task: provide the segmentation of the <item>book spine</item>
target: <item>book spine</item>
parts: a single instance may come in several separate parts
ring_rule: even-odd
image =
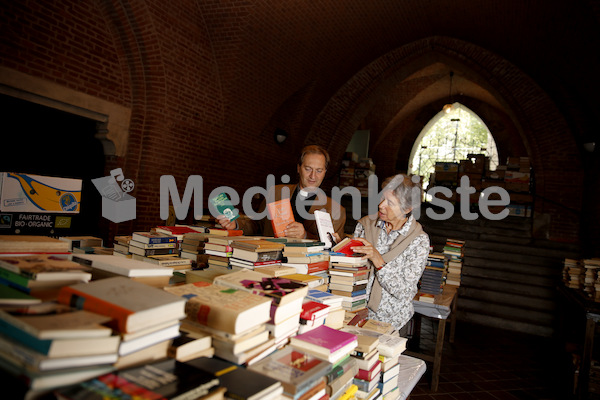
[[[65,286],[59,290],[57,298],[57,303],[65,304],[77,309],[82,309],[93,312],[113,318],[115,321],[119,332],[125,333],[128,332],[127,328],[127,324],[129,316],[135,313],[132,311],[117,305],[79,291],[69,286]]]
[[[17,341],[30,348],[42,354],[47,355],[49,354],[52,342],[51,340],[40,339],[32,335],[28,332],[19,328],[7,321],[0,319],[0,333],[12,339]]]
[[[5,269],[4,268],[0,268],[0,278],[2,278],[6,280],[14,283],[23,287],[28,287],[29,282],[29,278],[25,277],[21,275]]]

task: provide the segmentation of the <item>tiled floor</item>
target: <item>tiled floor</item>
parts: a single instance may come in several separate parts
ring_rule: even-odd
[[[554,344],[552,339],[521,334],[503,330],[465,323],[458,321],[455,340],[453,344],[448,343],[448,328],[446,332],[438,392],[430,391],[431,365],[427,365],[427,371],[410,395],[409,400],[465,400],[469,399],[484,400],[563,400],[570,399],[568,364],[560,355],[560,347]],[[422,319],[420,351],[431,352],[437,331],[437,323],[428,319]]]

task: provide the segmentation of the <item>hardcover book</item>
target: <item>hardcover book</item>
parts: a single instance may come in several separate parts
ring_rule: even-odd
[[[274,235],[276,237],[285,237],[285,230],[289,224],[295,221],[293,214],[291,203],[289,198],[285,198],[271,203],[268,202],[266,206],[273,229]]]
[[[168,243],[176,243],[177,241],[176,236],[164,234],[165,233],[151,232],[132,232],[132,240],[147,244]]]
[[[338,361],[351,352],[357,345],[357,339],[356,335],[347,332],[336,330],[324,325],[320,326],[303,334],[290,338],[290,345],[294,347],[334,363]]]
[[[166,287],[165,291],[187,299],[185,309],[188,319],[206,326],[235,334],[248,330],[269,320],[271,303],[269,299],[244,291],[217,285],[216,278],[214,285],[199,282],[195,284],[188,284]]]
[[[331,370],[332,364],[308,354],[292,348],[288,346],[271,354],[262,360],[248,367],[249,369],[270,377],[281,382],[284,389],[284,393],[293,397],[300,396],[313,386]]]
[[[82,284],[78,284],[61,288],[58,295],[57,301],[62,304],[70,305],[76,308],[83,309],[111,317],[114,328],[121,332],[132,332],[148,328],[170,320],[185,318],[185,299],[165,291],[133,280],[125,277],[112,277]]]
[[[331,248],[331,251],[337,253],[342,253],[349,256],[353,255],[355,253],[351,249],[351,247],[363,246],[363,243],[359,240],[347,237],[343,239],[337,244]]]

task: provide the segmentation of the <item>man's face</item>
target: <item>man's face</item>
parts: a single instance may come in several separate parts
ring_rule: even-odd
[[[319,188],[325,176],[326,170],[326,158],[321,154],[307,154],[304,158],[302,165],[297,167],[299,176],[299,187],[308,191]]]

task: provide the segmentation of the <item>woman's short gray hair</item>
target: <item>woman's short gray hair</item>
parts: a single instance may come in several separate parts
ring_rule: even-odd
[[[420,207],[422,199],[422,194],[421,177],[417,175],[407,175],[400,174],[386,178],[382,183],[383,191],[392,191],[398,201],[402,211],[409,215],[413,209]]]

